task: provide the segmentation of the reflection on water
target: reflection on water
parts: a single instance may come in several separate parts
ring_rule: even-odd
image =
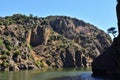
[[[50,79],[51,80],[106,80],[108,79],[97,78],[93,78],[90,73],[87,73],[83,74],[75,76],[67,76],[61,77]]]
[[[34,74],[33,80],[50,80],[51,79],[52,80],[54,78],[66,76],[75,76],[80,74],[81,73],[83,72],[79,71],[75,70],[77,69],[62,69],[62,70],[48,71],[44,71],[46,72],[39,73],[35,75]]]
[[[79,70],[78,68],[78,70],[74,69],[62,69],[60,70],[46,70],[48,71],[41,70],[43,71],[37,70],[28,70],[24,71],[12,72],[14,71],[8,72],[0,72],[0,80],[109,80],[107,79],[103,78],[105,79],[99,78],[94,78],[91,76],[92,72],[90,71]]]
[[[82,72],[84,73],[74,76],[68,76],[58,77],[50,79],[48,80],[120,80],[120,75],[114,75],[107,77],[109,76],[105,77],[107,76],[101,77],[94,77],[90,76],[93,74],[90,72]]]
[[[34,75],[40,73],[40,71],[38,70],[27,70],[23,71],[15,71],[17,72],[12,71],[8,72],[10,71],[0,72],[0,80],[33,80],[32,77],[33,79]]]

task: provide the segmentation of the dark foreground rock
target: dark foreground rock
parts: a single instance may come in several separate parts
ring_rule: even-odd
[[[98,57],[92,62],[92,66],[93,76],[97,77],[95,76],[103,77],[107,77],[120,75],[120,37],[116,37],[118,38],[115,38],[111,46],[107,49]]]

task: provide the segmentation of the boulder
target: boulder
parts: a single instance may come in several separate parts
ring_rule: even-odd
[[[115,39],[114,37],[114,40],[110,47],[107,49],[99,56],[92,62],[92,66],[93,76],[98,77],[96,76],[109,77],[107,76],[111,77],[109,76],[119,75],[120,73],[120,37],[116,37]]]
[[[29,70],[38,69],[35,65],[31,64],[32,65],[28,65],[28,68]]]
[[[29,68],[28,67],[26,64],[22,64],[22,62],[19,66],[20,71],[21,70],[25,70]]]
[[[19,69],[17,65],[10,65],[9,67],[9,71],[19,71]]]

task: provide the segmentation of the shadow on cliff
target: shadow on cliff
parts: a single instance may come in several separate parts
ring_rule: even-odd
[[[73,57],[72,52],[70,52],[69,48],[66,48],[66,53],[64,58],[64,55],[61,53],[60,55],[63,63],[63,67],[66,68],[75,67],[75,65]]]
[[[120,36],[115,38],[114,38],[113,42],[109,48],[107,49],[99,56],[92,62],[92,70],[93,72],[92,76],[95,77],[107,77],[113,80],[117,80],[120,79]]]
[[[82,67],[86,67],[87,69],[87,63],[88,65],[86,57],[84,55],[81,51],[77,50],[79,51],[74,51],[72,48],[68,47],[67,46],[65,53],[61,52],[60,54],[61,60],[63,63],[63,67],[65,68],[69,68]]]

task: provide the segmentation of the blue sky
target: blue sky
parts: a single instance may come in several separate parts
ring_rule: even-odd
[[[29,14],[33,14],[33,16],[45,17],[51,15],[61,15],[73,17],[77,18],[84,21],[92,24],[105,31],[106,32],[109,27],[113,27],[112,26],[117,28],[117,23],[115,7],[116,7],[116,0],[0,0],[0,16],[9,16],[18,13],[29,15]]]

